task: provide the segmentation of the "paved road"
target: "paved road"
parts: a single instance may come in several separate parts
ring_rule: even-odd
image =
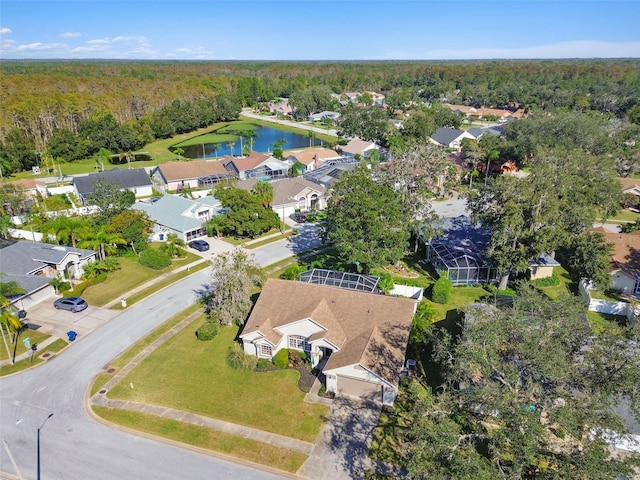
[[[330,129],[328,130],[323,128],[315,127],[309,124],[280,119],[274,117],[257,114],[250,110],[242,109],[241,116],[252,118],[264,121],[288,126],[295,128],[301,129],[332,136],[337,136],[337,131],[334,129]]]
[[[84,409],[85,390],[95,375],[119,354],[154,328],[196,301],[196,292],[208,279],[208,270],[203,270],[151,297],[130,307],[121,314],[75,342],[62,354],[34,369],[9,377],[0,379],[0,432],[23,478],[36,478],[36,430],[50,413],[54,413],[41,431],[42,473],[43,478],[68,480],[153,479],[201,478],[268,479],[283,478],[277,474],[254,469],[249,467],[125,432],[96,423]],[[304,248],[301,243],[315,243],[312,226],[305,226],[301,235],[291,240],[282,241],[254,251],[262,265],[269,264]],[[6,448],[2,445],[0,449],[0,471],[17,476]]]

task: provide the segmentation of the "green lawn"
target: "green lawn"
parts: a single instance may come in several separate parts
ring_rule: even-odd
[[[289,472],[295,473],[302,465],[308,456],[301,453],[292,451],[260,442],[194,425],[157,417],[141,413],[95,406],[92,406],[94,412],[108,421],[122,425],[193,446],[220,452],[239,458]]]
[[[41,358],[42,355],[46,353],[53,354],[63,349],[67,346],[67,342],[61,339],[57,339],[53,343],[46,347],[38,350],[32,359],[28,358],[17,362],[13,365],[8,365],[0,366],[0,376],[12,374],[29,368],[44,362],[46,360]]]
[[[41,331],[28,329],[20,332],[16,350],[16,356],[28,351],[24,344],[23,339],[29,338],[31,346],[32,345],[38,344],[51,336]],[[4,343],[0,336],[0,360],[6,360],[11,358],[8,354]],[[11,357],[13,354],[13,347],[5,330],[5,336]],[[40,352],[36,352],[36,356],[40,354]]]
[[[203,320],[199,320],[184,329],[152,353],[108,393],[109,397],[167,406],[311,442],[315,441],[323,419],[327,413],[327,406],[303,403],[304,394],[297,386],[299,374],[294,370],[255,373],[250,371],[230,369],[226,361],[226,356],[238,329],[230,327],[222,329],[219,335],[211,342],[199,342],[193,334]]]
[[[605,222],[612,223],[619,223],[634,222],[638,219],[640,219],[640,214],[631,211],[626,209],[621,209],[615,216],[607,218]],[[600,218],[597,220],[601,220]]]
[[[548,297],[553,300],[557,300],[562,295],[567,293],[572,294],[573,292],[577,292],[577,287],[571,279],[567,270],[562,267],[554,267],[553,271],[560,281],[559,285],[542,287],[536,287]]]
[[[133,257],[118,257],[122,269],[109,273],[106,281],[99,284],[88,287],[82,295],[90,305],[102,306],[115,299],[123,297],[128,297],[128,293],[136,287],[143,284],[148,281],[165,274],[169,274],[175,268],[198,260],[201,258],[189,252],[186,257],[182,259],[174,260],[171,266],[162,270],[154,270],[142,265]],[[175,282],[180,277],[175,277]]]

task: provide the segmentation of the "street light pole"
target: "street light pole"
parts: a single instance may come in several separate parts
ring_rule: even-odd
[[[40,432],[41,430],[44,426],[48,419],[50,419],[53,415],[53,413],[50,413],[45,419],[37,430],[37,480],[41,479],[40,457]]]

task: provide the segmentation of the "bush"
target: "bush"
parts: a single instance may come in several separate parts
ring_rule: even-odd
[[[305,352],[296,350],[289,350],[288,359],[288,363],[297,366],[304,364],[307,360],[307,356]]]
[[[257,362],[257,367],[255,367],[259,370],[269,370],[274,366],[272,362],[269,360],[264,358],[260,358]]]
[[[452,285],[449,279],[445,277],[440,277],[433,286],[432,291],[432,299],[435,303],[444,304],[448,303],[449,301]]]
[[[171,264],[171,259],[169,255],[152,248],[150,248],[143,251],[140,255],[139,259],[139,263],[146,267],[151,268],[156,270],[160,270],[167,267]]]
[[[70,282],[63,281],[65,282],[60,283],[58,287],[58,291],[62,293],[71,290],[71,286]]]
[[[230,346],[227,358],[227,362],[231,368],[238,369],[249,370],[253,370],[257,366],[258,360],[255,356],[246,354],[243,350],[241,346],[236,343],[235,342],[231,348]]]
[[[533,284],[537,287],[541,287],[556,286],[560,284],[560,280],[557,274],[554,272],[550,277],[538,279],[533,281]]]
[[[66,297],[71,296],[81,296],[84,291],[88,287],[104,282],[107,278],[107,273],[102,273],[97,276],[93,278],[86,280],[79,284],[75,286],[73,290],[66,291],[62,294]]]
[[[305,270],[304,268],[294,264],[287,267],[284,271],[280,276],[281,279],[290,280],[295,280],[300,273]]]
[[[287,367],[289,363],[289,350],[287,349],[280,349],[276,354],[273,359],[273,364],[277,367],[282,369],[287,368]]]
[[[203,341],[209,341],[213,339],[219,333],[220,327],[219,323],[211,322],[206,322],[198,329],[197,329],[195,333],[198,340]]]

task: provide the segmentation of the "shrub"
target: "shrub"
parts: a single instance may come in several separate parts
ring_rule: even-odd
[[[243,350],[241,346],[236,343],[235,342],[231,348],[230,346],[227,358],[227,362],[231,368],[237,369],[252,370],[257,366],[258,360],[255,356],[246,354]]]
[[[150,248],[143,251],[140,255],[139,259],[139,263],[145,266],[156,270],[160,270],[167,267],[171,264],[171,259],[168,255],[153,248]]]
[[[432,299],[435,303],[444,304],[448,303],[450,296],[452,285],[449,279],[445,277],[440,277],[433,286],[432,291]]]
[[[89,287],[103,282],[107,279],[107,273],[102,273],[97,276],[90,279],[86,280],[79,284],[75,286],[73,290],[66,291],[62,294],[66,297],[69,296],[81,296],[85,289]]]
[[[303,271],[304,271],[304,268],[295,264],[288,266],[280,276],[281,279],[290,280],[295,280],[299,274]]]
[[[70,282],[63,281],[65,282],[60,283],[58,287],[58,291],[62,293],[71,290],[71,286]]]
[[[264,358],[260,358],[257,362],[257,367],[255,367],[259,370],[269,370],[274,366],[272,362],[269,360]]]
[[[305,352],[296,350],[289,350],[288,359],[288,363],[297,366],[301,365],[305,363],[307,359],[307,356]]]
[[[206,322],[195,332],[197,339],[201,341],[209,341],[213,339],[219,332],[220,326],[218,323],[212,322]]]
[[[538,279],[533,281],[533,284],[537,287],[541,287],[556,286],[560,284],[560,280],[557,274],[554,272],[550,277]]]
[[[273,359],[273,362],[275,366],[282,369],[287,368],[287,367],[289,363],[289,350],[287,349],[280,349],[276,354]]]

